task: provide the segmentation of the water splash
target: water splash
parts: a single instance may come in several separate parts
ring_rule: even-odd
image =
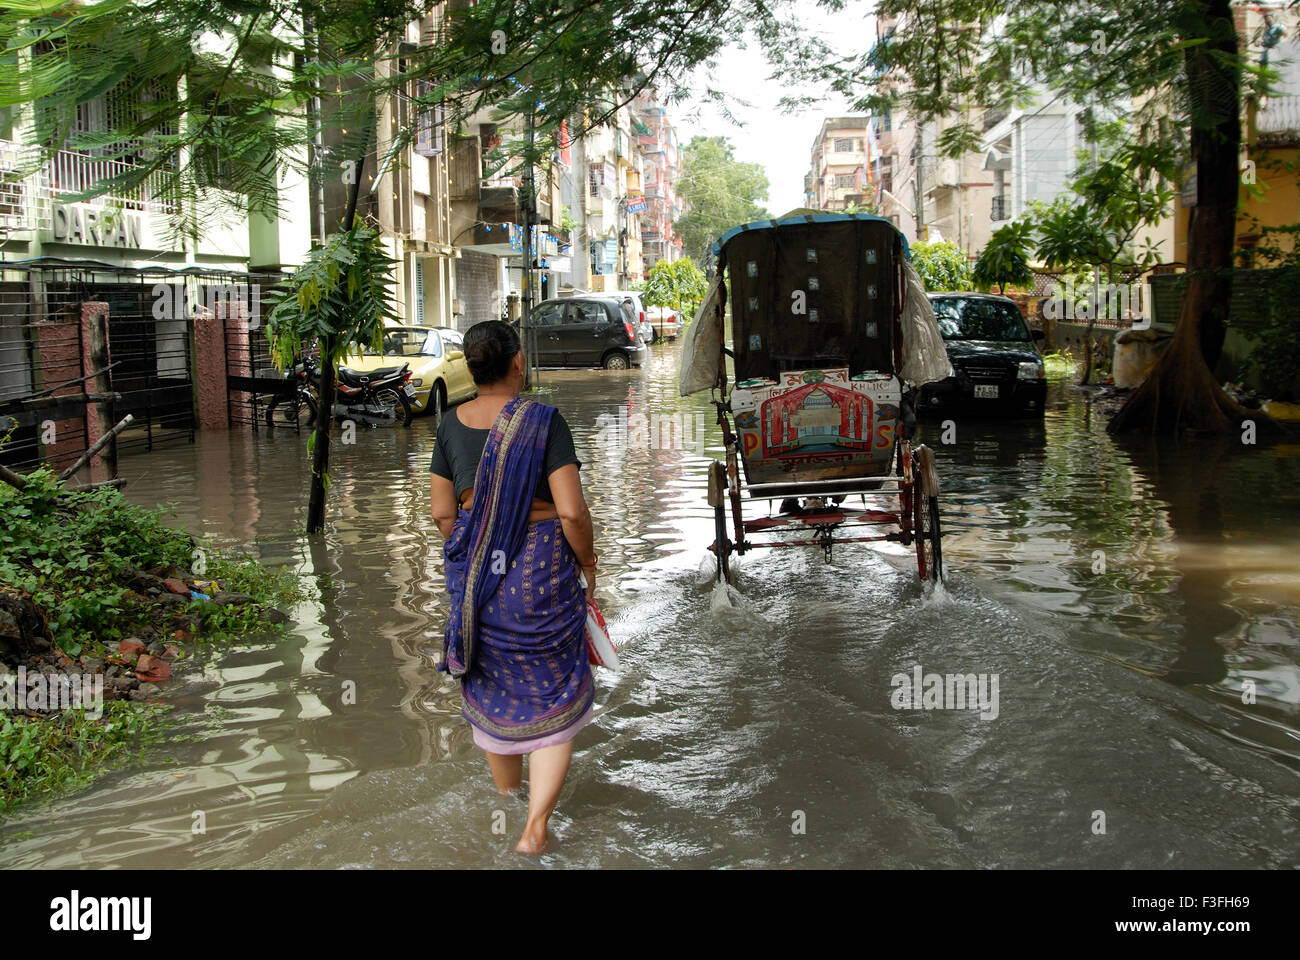
[[[946,585],[946,579],[941,579],[937,581],[927,581],[923,588],[922,604],[924,608],[949,607],[957,605],[958,601],[948,589]]]

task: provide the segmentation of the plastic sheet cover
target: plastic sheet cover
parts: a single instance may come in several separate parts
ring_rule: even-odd
[[[680,394],[684,396],[704,390],[723,387],[723,372],[720,366],[722,358],[723,318],[722,274],[720,270],[710,284],[709,290],[686,334],[682,350],[679,378]]]
[[[906,291],[903,311],[900,320],[903,337],[903,365],[898,375],[906,382],[916,386],[944,379],[952,374],[951,364],[930,302],[920,275],[910,260],[904,260]]]

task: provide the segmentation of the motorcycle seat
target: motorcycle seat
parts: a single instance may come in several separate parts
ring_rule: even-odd
[[[338,376],[340,380],[351,386],[362,386],[372,381],[380,381],[396,375],[404,369],[403,365],[379,368],[371,371],[358,371],[345,367],[338,367]]]

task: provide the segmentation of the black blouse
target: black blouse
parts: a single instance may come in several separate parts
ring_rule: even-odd
[[[464,491],[473,487],[477,470],[490,430],[465,427],[458,418],[457,411],[453,408],[445,413],[438,428],[431,465],[431,472],[452,481],[458,502]],[[581,466],[581,462],[576,455],[571,430],[558,410],[552,417],[548,433],[544,468],[535,491],[535,498],[553,502],[548,476],[557,469],[571,463]]]

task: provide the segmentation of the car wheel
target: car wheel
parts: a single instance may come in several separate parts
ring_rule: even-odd
[[[436,382],[431,390],[425,411],[432,421],[435,429],[439,426],[446,410],[446,395],[444,385],[440,382]]]
[[[627,369],[629,365],[627,356],[620,352],[613,352],[606,357],[603,364],[604,368],[608,370],[620,370]]]

